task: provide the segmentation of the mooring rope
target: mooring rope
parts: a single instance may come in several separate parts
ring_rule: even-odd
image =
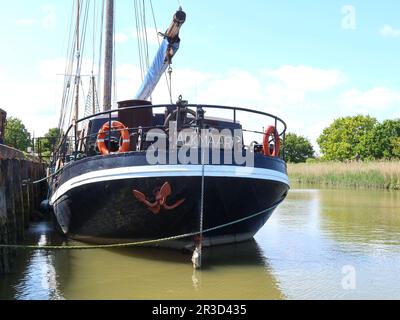
[[[157,239],[140,241],[129,243],[124,243],[104,245],[83,245],[79,246],[57,245],[20,245],[0,244],[0,249],[14,249],[37,250],[86,250],[101,249],[120,248],[124,248],[138,246],[142,246],[146,245],[155,244],[168,241],[178,240],[198,235],[202,232],[198,231],[197,232],[189,233],[180,235]],[[202,234],[211,232],[249,220],[263,214],[267,211],[271,210],[277,207],[282,201],[282,200],[274,204],[268,208],[262,211],[247,217],[243,218],[218,226],[203,230]]]
[[[200,228],[199,226],[200,232],[200,236],[198,249],[199,251],[199,267],[201,267],[202,263],[202,257],[203,237],[204,217],[204,207],[205,187],[205,161],[204,148],[202,148],[202,167],[201,188],[201,192],[200,213]]]
[[[195,248],[192,257],[192,261],[194,269],[198,269],[202,267],[202,260],[203,240],[204,218],[204,208],[205,186],[205,162],[204,147],[202,144],[201,149],[201,163],[202,167],[201,186],[200,198],[199,217],[200,218],[199,225],[199,232],[198,239],[195,243]],[[203,144],[203,141],[200,142]]]
[[[63,167],[59,169],[53,173],[39,180],[33,181],[26,181],[28,180],[23,181],[23,183],[24,185],[29,184],[38,184],[47,180],[51,178],[61,172],[64,168],[65,167]]]

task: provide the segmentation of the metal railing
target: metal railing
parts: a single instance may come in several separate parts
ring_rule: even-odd
[[[107,116],[104,120],[109,122],[109,128],[112,128],[112,124],[113,118],[118,118],[117,114],[122,111],[133,110],[154,109],[152,110],[163,109],[159,114],[165,114],[165,110],[177,110],[177,121],[179,121],[179,115],[183,108],[190,109],[196,116],[189,128],[200,129],[204,128],[202,123],[214,118],[207,117],[208,111],[229,112],[232,116],[227,118],[225,114],[223,119],[219,118],[220,121],[230,122],[237,125],[239,124],[243,132],[253,135],[259,135],[263,137],[265,133],[265,127],[258,126],[261,130],[246,128],[244,122],[247,116],[239,117],[241,113],[246,115],[261,116],[266,118],[265,123],[260,119],[256,119],[262,124],[274,126],[278,132],[279,138],[281,142],[281,147],[280,158],[285,160],[285,146],[287,126],[285,122],[280,118],[271,114],[261,111],[237,107],[209,105],[185,104],[183,107],[178,104],[164,104],[162,105],[145,105],[126,107],[98,113],[94,115],[88,116],[79,120],[75,123],[71,124],[58,144],[53,153],[53,165],[56,163],[57,159],[69,157],[69,161],[78,160],[80,152],[79,147],[80,143],[84,143],[87,139],[98,135],[97,132],[80,137],[78,130],[79,125],[102,116]],[[153,129],[160,129],[165,130],[169,127],[167,122],[165,125],[141,126],[133,128],[127,128],[131,134],[141,131],[147,131]],[[110,130],[108,133],[108,139],[112,138],[112,134],[120,130]],[[206,116],[201,119],[199,116],[200,112],[205,113]],[[183,125],[180,129],[186,128]]]

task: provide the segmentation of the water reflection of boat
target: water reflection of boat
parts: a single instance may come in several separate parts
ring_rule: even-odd
[[[0,280],[0,298],[5,299],[180,299],[279,299],[283,297],[268,261],[264,256],[256,241],[252,240],[243,243],[211,248],[204,252],[204,268],[201,273],[193,270],[189,263],[190,255],[185,251],[151,248],[101,249],[85,251],[25,251],[19,257],[16,274]],[[31,243],[59,245],[65,240],[57,235],[49,223],[40,223],[33,226],[27,239]]]
[[[194,271],[188,262],[191,258],[186,252],[166,249],[146,248],[138,248],[111,250],[72,251],[67,253],[71,264],[66,273],[58,273],[59,287],[65,299],[278,299],[282,298],[282,294],[272,273],[267,260],[263,257],[260,249],[255,241],[243,242],[245,243],[209,248],[205,253],[204,261],[205,265],[201,273]]]

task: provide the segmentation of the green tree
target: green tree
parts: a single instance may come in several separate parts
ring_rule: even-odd
[[[35,147],[37,152],[41,154],[42,157],[50,158],[52,152],[56,144],[58,143],[61,136],[61,132],[60,129],[56,128],[52,128],[48,130],[48,131],[44,136],[44,137],[37,139]]]
[[[301,136],[297,135],[293,133],[288,133],[286,137],[285,149],[287,162],[295,163],[306,162],[306,160],[310,158],[314,158],[314,150],[312,145],[309,140]]]
[[[386,120],[382,123],[376,125],[366,136],[361,143],[362,147],[366,151],[370,158],[377,159],[387,159],[400,158],[400,118],[395,120]]]
[[[14,148],[18,149],[22,151],[26,151],[31,144],[30,134],[20,119],[9,117],[7,121],[5,128],[4,140],[5,144]]]
[[[392,138],[392,144],[393,148],[392,150],[394,157],[400,159],[400,137],[396,137]]]
[[[324,159],[329,160],[339,160],[341,161],[354,159],[358,155],[362,158],[366,158],[370,157],[370,150],[366,149],[365,141],[370,133],[377,125],[377,121],[375,118],[368,116],[359,115],[351,117],[343,117],[335,120],[329,127],[325,128],[323,132],[317,140]]]

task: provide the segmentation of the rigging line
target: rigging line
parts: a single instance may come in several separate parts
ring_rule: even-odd
[[[141,42],[140,32],[140,28],[138,16],[139,16],[138,2],[137,0],[134,1],[135,17],[136,26],[137,40],[138,50],[139,58],[139,62],[141,74],[141,80],[143,81],[144,79],[142,61]]]
[[[139,64],[141,63],[140,54],[140,49],[139,40],[140,42],[138,29],[139,27],[137,17],[138,13],[137,8],[137,2],[138,1],[134,0],[134,14],[135,18],[136,32],[136,37],[138,49],[139,59]],[[140,66],[140,71],[142,71],[141,64]]]
[[[100,84],[101,82],[101,73],[102,67],[101,69],[102,64],[103,54],[103,39],[104,21],[105,1],[106,0],[103,0],[102,3],[101,18],[100,29],[100,33],[99,52],[98,71],[98,83]],[[99,86],[98,94],[100,94],[101,96],[102,90],[101,86]]]
[[[65,78],[65,87],[70,80],[71,80],[72,76],[71,77],[72,71],[74,58],[74,54],[76,39],[71,37],[69,41],[70,42],[69,47],[69,51],[68,49],[69,54],[69,56],[67,52],[67,61],[65,70],[66,74],[70,74],[70,76]],[[70,31],[72,36],[73,30],[72,25]]]
[[[101,12],[100,23],[100,34],[99,53],[99,62],[98,66],[99,70],[99,78],[98,80],[100,84],[101,66],[101,62],[103,59],[103,42],[104,18],[104,14],[105,0],[103,0]]]
[[[144,78],[146,74],[146,59],[145,40],[145,33],[143,19],[143,14],[142,16],[143,11],[142,4],[141,0],[138,0],[138,13],[139,13],[138,17],[140,28],[140,39],[141,43],[142,59],[142,65],[143,71],[142,69],[143,77]]]
[[[91,72],[92,76],[94,74],[95,56],[96,31],[96,24],[97,10],[96,1],[93,1],[93,22],[92,29],[93,27],[92,34],[92,65]]]
[[[76,37],[74,36],[71,40],[70,53],[68,61],[66,68],[67,68],[67,73],[71,74],[69,75],[71,76],[65,78],[65,83],[64,87],[65,93],[63,97],[63,103],[61,115],[61,121],[60,130],[64,127],[66,115],[68,109],[66,109],[68,104],[71,97],[71,93],[72,71],[74,62],[75,52],[76,41]],[[71,34],[73,33],[73,29],[76,29],[71,27]]]
[[[82,87],[83,90],[83,84],[81,80],[81,73],[83,61],[83,58],[86,46],[87,27],[89,18],[90,0],[86,0],[86,5],[84,11],[82,28],[79,51],[77,52],[78,56],[77,63],[77,70],[76,77],[77,85]],[[75,118],[79,119],[79,114],[77,114]],[[81,1],[84,2],[84,0]]]
[[[72,117],[72,112],[74,104],[74,102],[72,98],[70,102],[69,101],[70,105],[68,114],[69,115],[68,119],[68,123],[71,123]],[[72,92],[72,97],[74,93],[73,94],[73,89]]]
[[[79,38],[80,34],[80,24],[82,8],[82,0],[78,0],[77,14],[75,31],[76,43],[75,56],[76,62],[76,66],[75,79],[74,83],[76,88],[75,99],[75,104],[79,106],[79,86],[80,76],[79,78],[80,72],[79,68],[80,66],[80,59],[81,55],[80,50],[81,46],[81,42]],[[75,120],[78,120],[79,116],[78,115],[78,109],[74,114]]]
[[[85,98],[86,97],[85,90],[83,84],[82,78],[80,78],[80,84],[82,88],[82,94]]]
[[[80,77],[81,60],[80,58],[84,48],[80,46],[84,43],[83,36],[80,40],[78,37],[80,30],[80,21],[76,20],[74,40],[73,53],[74,53],[71,59],[72,64],[71,69],[73,68],[73,63],[76,57],[76,66],[75,83],[79,88],[80,82]],[[69,115],[68,120],[68,125],[72,120],[72,115],[74,112],[74,106],[75,102],[73,97],[77,98],[75,94],[75,90],[69,90],[70,96],[69,94],[70,102],[70,106],[68,110],[69,111],[64,113]],[[83,0],[78,0],[77,15],[79,18],[81,17]],[[84,24],[87,20],[85,18],[87,15],[87,11],[84,16]],[[63,128],[65,124],[65,118],[64,121]],[[71,78],[72,81],[72,75]],[[84,35],[85,37],[85,32]]]
[[[66,53],[67,51],[67,57],[70,50],[71,41],[72,29],[72,25],[74,10],[75,6],[75,2],[73,2],[72,7],[71,15],[71,19],[69,21],[69,26],[68,31],[69,29],[68,35],[68,39]],[[62,102],[64,100],[65,95],[65,91],[67,83],[66,76],[64,79],[63,94],[63,96]],[[61,125],[61,121],[63,112],[63,102],[61,104],[60,116],[59,121],[59,126]],[[64,70],[66,71],[68,67],[68,60],[65,64],[65,66]],[[65,37],[66,39],[66,34]]]
[[[116,75],[116,34],[114,31],[113,36],[113,58],[112,56],[113,62],[112,78],[113,80],[113,105],[118,100],[117,95]],[[113,25],[113,30],[116,30],[116,21],[114,18],[113,22],[114,26]],[[116,2],[115,0],[114,6],[114,10],[116,13]]]
[[[145,0],[143,0],[143,19],[144,27],[145,37],[146,55],[146,68],[148,71],[149,67],[149,53],[148,36],[147,31],[146,14],[146,9]]]
[[[83,24],[82,29],[82,34],[80,44],[80,56],[83,57],[86,46],[87,27],[88,23],[89,10],[90,4],[90,0],[87,0],[86,5]],[[83,59],[80,59],[79,73],[79,77],[80,75],[81,69],[83,61]]]
[[[74,42],[72,35],[73,33],[73,18],[75,10],[75,2],[73,2],[71,14],[68,42],[67,57],[67,61],[65,67],[65,73],[72,70],[72,66],[71,66],[75,44],[72,45],[72,42]],[[70,83],[71,79],[71,77],[64,77],[64,78],[63,94],[62,99],[60,112],[59,125],[60,130],[63,126],[63,123],[65,119],[65,112],[67,96],[69,91],[68,83]],[[68,72],[69,74],[72,72]]]
[[[90,4],[91,0],[87,0],[86,10],[85,14],[84,23],[84,27],[82,32],[83,36],[81,40],[81,43],[82,53],[86,47],[86,45],[87,29],[89,20]]]
[[[87,28],[89,19],[90,3],[91,0],[87,0],[86,5],[86,7],[84,13],[84,17],[82,27],[82,33],[81,31],[82,36],[80,40],[80,57],[83,57],[84,55],[85,50],[86,46]],[[79,76],[81,76],[80,72],[83,61],[83,59],[80,59],[79,64],[80,62],[79,69]]]
[[[146,17],[146,5],[145,0],[143,0],[143,18],[145,37],[145,41],[146,59],[146,74],[149,69],[150,65],[149,54],[149,48],[148,35]],[[152,94],[150,95],[150,99],[151,103],[153,101]]]
[[[99,50],[99,47],[100,39],[102,39],[102,17],[100,17],[100,15],[102,16],[102,8],[103,8],[101,4],[98,4],[98,1],[94,1],[95,13],[93,25],[95,30],[93,36],[93,71],[92,75],[96,74],[98,78],[99,77],[101,72],[100,67],[97,63],[97,56],[101,56],[101,46]],[[98,67],[97,71],[95,69],[97,64]],[[101,21],[100,23],[98,22]]]
[[[144,14],[145,12],[144,1],[138,0],[137,5],[137,10],[138,32],[138,37],[140,45],[140,55],[142,79],[142,82],[147,72],[148,68],[148,58],[147,39],[147,35],[146,24]]]
[[[170,100],[171,105],[173,104],[172,91],[172,73],[173,71],[171,66],[170,64],[168,69],[169,79],[169,87],[168,85]]]

